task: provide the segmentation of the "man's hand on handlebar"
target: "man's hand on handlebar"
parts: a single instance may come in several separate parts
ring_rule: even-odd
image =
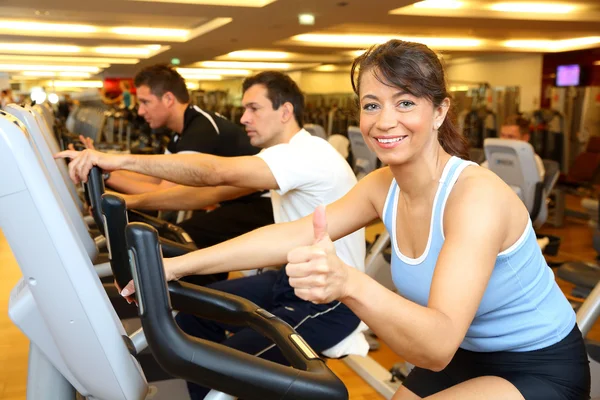
[[[121,169],[124,161],[125,157],[118,155],[102,153],[95,150],[87,149],[80,152],[71,150],[67,150],[57,153],[53,158],[67,158],[71,159],[69,166],[69,173],[70,177],[75,184],[79,184],[81,182],[87,182],[88,176],[91,169],[95,166],[97,166],[103,170],[108,172]]]

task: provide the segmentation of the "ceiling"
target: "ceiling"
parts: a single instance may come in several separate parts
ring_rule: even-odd
[[[219,79],[243,75],[256,68],[311,69],[336,70],[328,64],[348,65],[356,51],[392,37],[422,41],[452,58],[477,53],[520,52],[556,52],[600,46],[600,0],[552,1],[530,1],[516,6],[514,0],[429,0],[417,3],[413,0],[168,0],[115,0],[93,1],[67,0],[0,0],[0,71],[8,72],[14,80],[41,78],[82,80],[113,76],[133,76],[141,66],[180,59],[180,67],[199,68],[185,71],[190,80]],[[223,64],[201,64],[214,60],[284,62],[289,65],[224,65],[236,70],[223,70]],[[245,50],[277,51],[286,53],[256,55],[255,59],[247,60],[248,53],[228,54]],[[300,25],[298,16],[305,13],[314,15],[314,25]],[[517,11],[499,11],[507,8],[522,7]]]

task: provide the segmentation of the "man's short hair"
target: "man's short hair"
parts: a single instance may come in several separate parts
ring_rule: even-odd
[[[277,110],[282,105],[287,102],[291,103],[294,109],[294,117],[299,126],[303,127],[304,99],[304,95],[295,82],[287,75],[281,72],[275,71],[264,71],[253,76],[246,78],[243,83],[243,91],[244,93],[251,87],[257,84],[264,85],[267,90],[267,96],[272,103],[273,109]]]
[[[508,126],[518,126],[520,132],[522,136],[530,133],[530,121],[518,114],[514,114],[507,117],[503,125]]]
[[[189,103],[190,99],[189,93],[184,79],[174,68],[167,64],[158,64],[146,67],[137,73],[134,79],[134,84],[136,88],[144,85],[149,87],[152,94],[160,98],[167,92],[171,92],[180,103]]]

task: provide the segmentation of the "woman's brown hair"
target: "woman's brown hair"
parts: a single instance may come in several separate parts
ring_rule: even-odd
[[[359,95],[362,74],[367,71],[372,71],[377,79],[384,84],[398,88],[418,98],[426,98],[432,102],[435,107],[439,107],[445,98],[451,97],[447,90],[443,67],[436,53],[423,44],[398,40],[391,40],[383,44],[372,47],[354,60],[351,71],[352,86],[355,93]],[[444,121],[438,130],[438,140],[443,149],[449,154],[469,160],[468,141],[457,131],[453,110],[451,106]]]

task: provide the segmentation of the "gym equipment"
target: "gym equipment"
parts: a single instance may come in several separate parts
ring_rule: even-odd
[[[376,361],[368,356],[349,355],[343,359],[344,363],[363,379],[381,395],[389,400],[401,385],[403,380],[408,374],[412,368],[411,364],[405,362],[401,362],[394,365],[390,371],[386,370]],[[391,258],[390,236],[385,229],[376,239],[367,251],[365,263],[365,273],[391,291],[396,292],[396,289],[392,279],[390,266]]]
[[[128,231],[132,263],[134,267],[144,331],[128,336],[120,323],[59,198],[49,183],[42,166],[29,143],[27,129],[15,118],[3,112],[0,116],[0,174],[3,184],[0,188],[0,225],[24,275],[12,291],[9,303],[9,316],[31,341],[27,395],[28,400],[76,398],[77,393],[86,398],[140,400],[148,394],[148,384],[134,356],[145,347],[145,334],[153,351],[162,364],[194,381],[251,399],[272,397],[290,399],[344,399],[348,396],[344,386],[290,327],[244,300],[205,289],[191,290],[190,285],[168,284],[176,288],[171,296],[172,303],[185,311],[200,310],[205,316],[253,326],[282,346],[283,351],[298,370],[278,365],[210,343],[189,339],[175,329],[167,296],[156,233],[150,228],[132,226]],[[162,292],[156,290],[156,284],[165,288]]]
[[[180,227],[163,220],[132,210],[128,210],[128,219],[133,222],[143,222],[151,225],[160,232],[161,237],[160,242],[164,252],[167,257],[172,257],[185,254],[197,249],[196,245],[188,234]],[[101,171],[98,167],[93,167],[88,176],[88,180],[85,184],[86,189],[89,199],[89,204],[93,218],[101,232],[106,238],[106,233],[102,213],[101,199],[105,189]]]
[[[538,155],[544,159],[553,160],[559,163],[563,169],[564,147],[565,136],[564,129],[564,116],[556,110],[540,109],[533,112],[531,119],[532,131],[530,137],[530,142]]]
[[[111,268],[119,286],[123,287],[132,279],[131,274],[128,268],[128,260],[124,232],[128,223],[125,203],[123,199],[117,195],[111,194],[104,194],[102,197],[102,209],[110,250],[111,248]],[[368,344],[362,332],[367,329],[365,324],[361,323],[353,333],[336,345],[322,353],[324,357],[365,356],[368,350]],[[142,366],[147,365],[155,370],[153,363],[146,358],[142,359]],[[229,397],[214,397],[223,400],[229,399]],[[118,314],[122,316],[126,314],[122,312]],[[156,371],[151,374],[157,375]]]
[[[594,324],[600,316],[600,281],[598,281],[588,297],[577,311],[577,323],[584,337],[587,335]],[[591,378],[591,400],[600,400],[600,343],[587,340],[586,345],[590,362]]]
[[[358,126],[349,126],[347,132],[352,154],[353,161],[353,169],[358,179],[360,179],[379,167],[379,161],[375,153],[369,149],[364,140]]]
[[[90,233],[81,213],[81,208],[77,207],[78,196],[68,189],[66,182],[59,169],[61,165],[67,167],[62,159],[55,160],[49,146],[47,135],[42,134],[42,128],[38,122],[44,122],[39,120],[35,117],[35,112],[30,108],[26,108],[13,104],[11,104],[6,107],[6,112],[11,114],[27,127],[28,137],[37,156],[42,164],[47,175],[47,180],[52,183],[53,187],[59,196],[71,223],[76,231],[82,242],[90,259],[95,260],[99,252],[98,246],[103,242],[100,237],[96,242],[91,238]]]
[[[41,106],[37,105],[32,108],[30,107],[24,107],[26,110],[30,110],[38,123],[38,125],[51,153],[55,154],[61,150],[59,143],[56,139],[50,124],[47,124],[40,111]],[[85,209],[81,197],[75,185],[71,180],[69,176],[66,160],[62,159],[59,159],[55,161],[64,180],[70,192],[74,199],[77,206],[84,215],[88,213]],[[38,135],[38,132],[31,132],[29,134]]]
[[[322,126],[314,124],[306,124],[302,127],[307,131],[311,134],[311,135],[319,137],[323,139],[327,140],[328,135],[327,134]]]
[[[548,214],[547,198],[557,182],[560,172],[558,163],[550,160],[544,160],[545,172],[545,180],[540,180],[534,153],[532,145],[524,141],[493,138],[487,138],[484,143],[484,149],[488,163],[488,168],[496,174],[513,189],[526,206],[530,214],[534,227],[538,228],[546,221]]]
[[[588,297],[593,289],[600,281],[600,266],[596,263],[585,263],[583,262],[573,261],[562,264],[556,271],[558,277],[575,285],[572,294],[578,297],[583,298]],[[593,232],[593,246],[597,253],[597,260],[600,259],[600,226],[596,225]],[[600,204],[598,201],[595,206],[599,212]]]

